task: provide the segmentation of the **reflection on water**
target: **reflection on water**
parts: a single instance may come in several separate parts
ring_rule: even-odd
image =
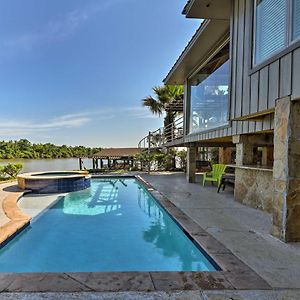
[[[197,263],[198,259],[197,253],[199,249],[192,249],[192,251],[186,251],[190,242],[190,241],[186,239],[184,240],[179,237],[183,236],[183,235],[180,229],[176,226],[174,226],[174,221],[170,218],[168,214],[162,212],[162,208],[156,202],[152,200],[148,193],[142,188],[140,186],[138,196],[138,204],[142,211],[148,215],[152,219],[151,224],[149,228],[143,232],[143,237],[145,241],[153,244],[157,249],[161,249],[164,256],[167,257],[177,257],[182,263],[182,270],[191,270],[193,267],[193,263]],[[199,261],[196,268],[200,270],[204,268]]]
[[[212,265],[144,188],[134,179],[97,179],[92,179],[91,188],[82,191],[69,193],[36,219],[29,228],[21,233],[0,251],[0,272],[111,272],[134,271],[211,271],[215,270]],[[32,201],[39,201],[38,197]]]
[[[149,195],[143,188],[139,186],[138,189],[138,204],[139,206],[143,211],[145,213],[149,216],[148,217],[160,218],[162,214],[162,210],[161,209],[158,205]]]
[[[98,185],[83,191],[78,192],[77,198],[70,194],[64,197],[63,206],[63,211],[65,214],[84,215],[88,216],[89,215],[94,216],[96,215],[114,212],[117,213],[121,209],[121,205],[118,199],[118,188],[117,184],[119,181],[122,185],[127,186],[124,179],[116,179],[112,180],[102,180]]]

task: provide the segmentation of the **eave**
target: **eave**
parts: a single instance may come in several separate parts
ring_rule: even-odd
[[[182,13],[188,18],[192,18],[213,19],[230,19],[232,3],[232,0],[189,0],[185,6]]]
[[[200,65],[201,63],[218,44],[227,37],[229,37],[230,24],[229,20],[205,20],[198,29],[186,47],[183,51],[178,59],[166,77],[163,81],[165,84],[170,85],[184,84],[186,79],[196,67]]]

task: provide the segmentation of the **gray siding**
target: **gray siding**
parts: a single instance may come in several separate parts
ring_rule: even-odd
[[[236,119],[275,108],[276,100],[281,97],[290,96],[293,98],[300,98],[300,48],[295,49],[290,52],[283,55],[276,60],[270,60],[269,64],[265,64],[260,68],[255,68],[255,72],[251,67],[252,55],[252,10],[253,0],[233,0],[234,5],[232,10],[231,31],[231,84],[229,110],[229,116],[230,120]],[[233,121],[225,128],[221,128],[197,134],[187,135],[184,138],[184,142],[203,142],[227,136],[273,130],[274,126],[274,113],[269,113],[259,120]]]
[[[230,126],[223,128],[212,130],[205,132],[197,134],[188,135],[184,137],[184,143],[193,142],[199,142],[203,141],[203,142],[211,140],[218,138],[240,134],[247,134],[247,133],[271,130],[273,129],[273,114],[269,114],[259,121],[233,121]],[[238,125],[241,124],[242,126]]]
[[[231,119],[234,119],[251,114],[274,108],[277,97],[283,97],[292,95],[295,98],[300,96],[300,50],[299,48],[283,56],[254,72],[251,71],[251,55],[252,43],[251,39],[252,19],[252,0],[234,0],[232,28],[232,50],[232,89],[231,93],[230,114]],[[249,130],[262,130],[260,124],[256,125],[249,125]]]

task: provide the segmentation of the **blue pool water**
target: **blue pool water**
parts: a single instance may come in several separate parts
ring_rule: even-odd
[[[100,272],[141,271],[212,271],[216,270],[206,257],[184,233],[152,196],[133,178],[115,179],[93,179],[90,188],[82,191],[70,193],[63,197],[58,198],[54,205],[41,214],[34,218],[30,226],[19,234],[0,250],[0,272]],[[35,197],[33,201],[39,201],[39,197]]]

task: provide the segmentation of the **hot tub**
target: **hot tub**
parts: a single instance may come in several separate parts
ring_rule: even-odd
[[[40,172],[19,174],[17,177],[18,181],[18,186],[22,189],[30,190],[35,193],[47,194],[48,193],[64,193],[82,190],[90,187],[91,182],[90,181],[91,177],[87,171],[57,171],[53,172]]]

